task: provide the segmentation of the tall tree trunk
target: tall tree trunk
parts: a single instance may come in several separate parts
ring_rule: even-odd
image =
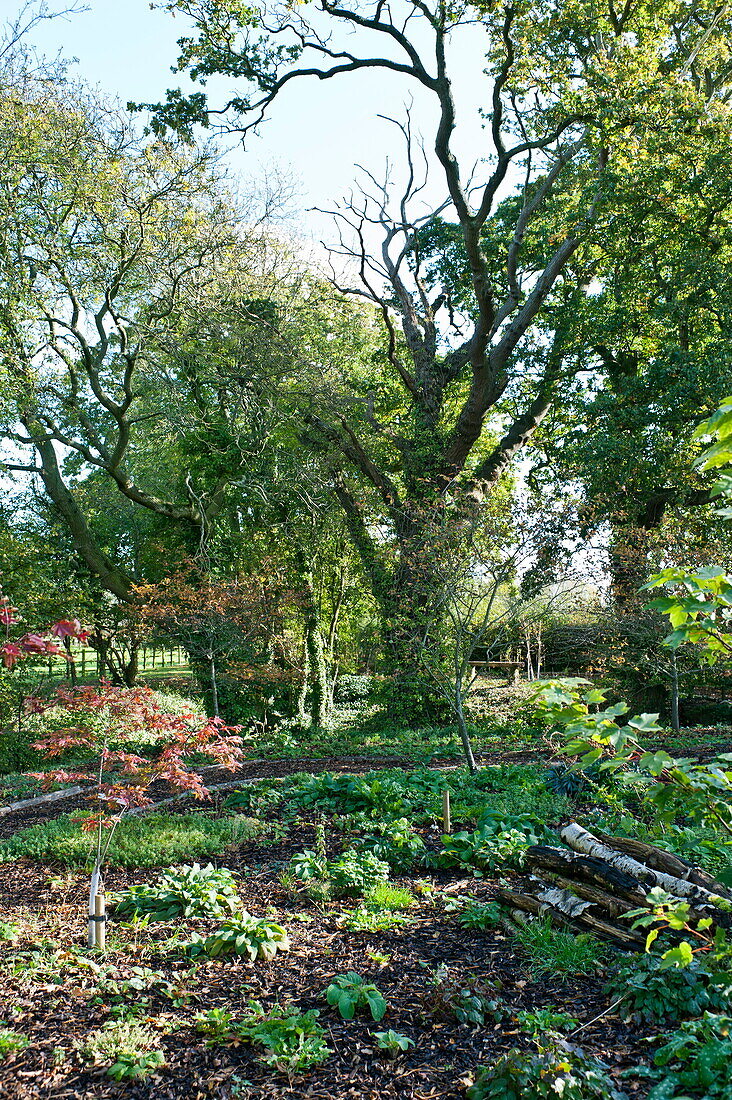
[[[303,677],[301,686],[298,693],[296,709],[296,716],[298,721],[301,725],[305,725],[306,713],[306,703],[309,685],[310,675],[309,677],[310,668],[309,653],[307,645],[303,641]]]

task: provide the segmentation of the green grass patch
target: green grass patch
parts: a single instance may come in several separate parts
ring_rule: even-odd
[[[219,856],[231,837],[231,819],[215,819],[204,813],[188,814],[170,814],[159,813],[123,820],[117,828],[110,844],[107,861],[109,865],[136,868],[168,866],[195,859]],[[7,862],[22,857],[58,862],[68,866],[84,866],[89,864],[94,842],[90,835],[82,831],[79,819],[64,815],[58,818],[23,830],[0,843],[0,862]]]

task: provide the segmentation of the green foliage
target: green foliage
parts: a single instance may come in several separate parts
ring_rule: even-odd
[[[219,917],[235,912],[239,904],[235,881],[230,871],[225,868],[217,870],[210,863],[202,868],[198,863],[166,871],[157,885],[140,885],[131,887],[120,894],[115,907],[115,917],[122,918],[148,914],[151,920],[170,920],[176,917]]]
[[[624,782],[642,785],[647,799],[652,802],[662,819],[672,821],[681,813],[703,825],[714,823],[732,835],[732,754],[722,754],[715,760],[703,763],[689,758],[673,759],[665,750],[647,751],[638,739],[644,734],[659,732],[658,715],[641,714],[622,726],[615,720],[628,711],[627,703],[620,702],[600,710],[590,709],[605,703],[605,692],[591,686],[583,679],[569,678],[539,683],[535,697],[539,710],[563,731],[568,740],[563,751],[581,759],[574,767],[586,767],[600,761],[600,771],[624,772]]]
[[[576,1018],[562,1011],[558,1011],[550,1006],[530,1011],[517,1011],[516,1019],[522,1029],[537,1040],[547,1033],[572,1030],[578,1026],[579,1022]]]
[[[368,1010],[376,1023],[382,1019],[387,1009],[387,1003],[375,985],[354,972],[349,972],[336,976],[326,989],[325,994],[328,1004],[337,1008],[343,1020],[352,1020],[358,1010]]]
[[[109,865],[136,868],[168,866],[192,858],[217,856],[230,838],[231,823],[225,819],[210,817],[203,813],[179,814],[152,813],[141,817],[126,817],[119,823],[109,847],[107,861]],[[89,835],[80,831],[77,817],[63,815],[50,821],[24,829],[0,843],[0,862],[6,862],[23,856],[41,860],[55,861],[68,866],[87,866],[91,861],[92,847]]]
[[[313,1008],[305,1013],[298,1013],[290,1006],[283,1007],[278,1005],[266,1010],[257,1002],[249,1002],[248,1013],[237,1027],[237,1034],[263,1049],[262,1060],[278,1070],[292,1076],[323,1063],[333,1051],[325,1043],[323,1030],[317,1023],[319,1012]]]
[[[127,1019],[111,1021],[91,1033],[77,1044],[80,1055],[95,1064],[107,1064],[106,1073],[117,1080],[148,1077],[165,1063],[164,1053],[156,1047],[157,1037],[151,1029],[136,1021]]]
[[[728,1003],[729,991],[714,981],[703,964],[696,957],[686,968],[664,967],[662,960],[655,955],[643,954],[614,972],[607,985],[607,991],[614,999],[623,998],[618,1010],[625,1019],[653,1023],[675,1023],[686,1016],[697,1016],[708,1009],[722,1009]]]
[[[355,932],[378,932],[390,930],[408,923],[408,918],[399,913],[370,909],[364,906],[360,906],[340,917],[339,923],[342,928]]]
[[[379,882],[387,882],[389,875],[389,864],[368,852],[359,852],[354,849],[346,849],[338,859],[328,862],[328,873],[333,885],[336,896],[360,896]]]
[[[627,1100],[626,1094],[617,1089],[605,1066],[575,1047],[570,1047],[555,1037],[537,1045],[536,1052],[515,1049],[502,1056],[492,1066],[479,1069],[475,1082],[467,1091],[468,1100],[554,1100],[559,1096],[564,1100]]]
[[[392,886],[386,883],[377,883],[368,890],[364,899],[364,904],[351,912],[343,915],[340,921],[341,926],[351,931],[385,931],[407,923],[407,918],[399,911],[411,908],[414,903],[414,896],[406,889]]]
[[[0,1026],[0,1059],[17,1052],[28,1046],[29,1041],[27,1037],[12,1029]]]
[[[405,872],[411,870],[421,858],[426,848],[422,839],[414,830],[407,818],[402,817],[389,822],[379,822],[374,824],[373,828],[357,841],[355,846],[360,849],[366,849],[379,859],[388,863],[390,867],[399,872]]]
[[[371,1033],[375,1039],[378,1049],[386,1051],[393,1057],[415,1046],[414,1040],[399,1032],[390,1029],[386,1031],[378,1031]]]
[[[494,902],[484,903],[469,901],[464,907],[458,910],[457,919],[462,927],[473,930],[486,930],[494,928],[499,924],[501,915],[500,907]]]
[[[489,1018],[498,1023],[507,1016],[507,1007],[496,995],[501,983],[484,981],[460,973],[456,973],[445,964],[441,964],[437,969],[429,974],[429,990],[425,997],[425,1006],[430,1013],[439,1018],[455,1019],[460,1023],[483,1027]]]
[[[0,921],[0,941],[13,943],[18,939],[20,931],[19,926],[11,922]]]
[[[675,1032],[666,1034],[666,1043],[654,1055],[655,1071],[644,1070],[643,1076],[655,1076],[660,1078],[648,1094],[648,1100],[689,1100],[694,1097],[703,1100],[732,1100],[732,1083],[730,1079],[730,1066],[732,1062],[732,1017],[705,1012],[701,1019],[687,1021]]]
[[[214,1046],[229,1041],[236,1031],[233,1021],[233,1014],[225,1009],[216,1008],[197,1013],[194,1019],[195,1029],[207,1037],[207,1046]]]
[[[107,1075],[118,1081],[148,1077],[165,1064],[165,1054],[159,1050],[144,1052],[132,1053],[122,1052],[117,1054],[115,1062],[107,1070]]]
[[[411,909],[415,903],[414,895],[407,888],[394,886],[385,882],[378,882],[369,888],[365,895],[364,903],[367,908],[375,910],[383,910],[391,912]]]
[[[251,963],[261,959],[269,962],[280,951],[288,951],[290,946],[288,934],[282,926],[264,918],[256,919],[245,910],[236,916],[224,921],[221,927],[205,938],[195,934],[187,950],[195,957],[202,954],[212,958],[230,955],[247,957]]]
[[[405,807],[404,798],[398,783],[388,778],[365,776],[334,775],[326,772],[318,775],[299,777],[299,782],[292,785],[289,795],[291,801],[301,808],[316,806],[321,812],[338,813],[351,813],[362,811],[380,815],[400,813]]]
[[[317,894],[341,896],[359,896],[380,881],[387,881],[389,874],[389,865],[367,851],[360,851],[352,848],[344,850],[340,857],[334,860],[328,860],[313,850],[306,850],[294,856],[290,864],[290,873],[293,877],[306,885],[306,889],[312,894],[314,886]]]
[[[320,1013],[315,1009],[300,1014],[293,1005],[281,1006],[277,1004],[265,1010],[259,1001],[248,1002],[246,1016],[237,1021],[232,1013],[223,1009],[213,1009],[196,1014],[195,1023],[197,1030],[207,1036],[207,1046],[213,1046],[228,1042],[235,1038],[244,1038],[263,1049],[262,1061],[291,1076],[324,1062],[333,1051],[324,1043],[324,1030],[316,1023]]]
[[[132,966],[127,972],[127,977],[102,977],[97,984],[98,995],[94,999],[94,1003],[109,1004],[113,1015],[121,1019],[150,1012],[150,997],[145,995],[149,992],[165,998],[175,1007],[183,1007],[191,997],[184,981],[192,972],[167,973],[142,966]]]
[[[492,810],[483,815],[483,823],[473,832],[462,831],[442,836],[443,849],[434,856],[431,852],[425,859],[427,865],[440,868],[459,868],[463,870],[471,870],[476,877],[480,877],[485,871],[501,866],[517,866],[524,852],[529,845],[538,843],[539,837],[545,830],[528,815],[504,815]]]
[[[605,946],[589,934],[581,933],[577,935],[557,930],[547,919],[538,918],[521,927],[516,934],[517,939],[530,959],[532,972],[538,976],[556,977],[595,973],[606,954]]]
[[[280,807],[282,800],[282,793],[281,786],[277,780],[264,780],[259,782],[248,785],[241,790],[229,794],[224,801],[225,808],[239,810],[259,818],[266,818],[271,812]]]

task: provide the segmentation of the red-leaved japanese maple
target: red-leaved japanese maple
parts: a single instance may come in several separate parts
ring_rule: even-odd
[[[224,769],[235,770],[242,761],[242,741],[238,727],[228,727],[219,718],[203,719],[191,712],[171,714],[163,709],[149,688],[120,688],[104,683],[98,686],[60,687],[47,699],[28,699],[28,709],[52,718],[55,708],[78,718],[77,724],[48,730],[34,746],[52,760],[68,752],[83,750],[94,752],[96,781],[90,786],[89,797],[95,810],[83,820],[82,829],[96,833],[96,845],[90,892],[90,919],[94,918],[94,897],[102,891],[102,870],[114,831],[126,812],[151,805],[150,788],[157,783],[165,783],[198,799],[209,798],[209,792],[190,762],[193,757],[206,757]],[[47,788],[55,783],[89,782],[90,771],[59,769],[36,774]],[[149,757],[128,751],[124,743],[138,739],[141,733],[155,746]]]

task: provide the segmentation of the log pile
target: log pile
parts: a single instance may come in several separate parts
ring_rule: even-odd
[[[692,918],[711,917],[715,925],[732,928],[732,891],[703,870],[666,851],[634,839],[610,836],[598,831],[593,833],[572,822],[559,833],[567,848],[539,845],[532,846],[526,851],[525,864],[531,875],[525,893],[501,887],[497,896],[510,907],[512,919],[517,923],[526,923],[527,914],[547,916],[556,923],[572,930],[590,932],[627,950],[644,950],[645,930],[631,930],[632,920],[623,920],[624,914],[648,905],[647,894],[655,886],[689,904]]]

